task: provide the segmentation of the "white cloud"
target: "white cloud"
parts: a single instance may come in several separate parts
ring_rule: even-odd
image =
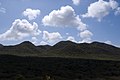
[[[112,45],[112,42],[108,40],[104,42],[104,43]]]
[[[82,38],[82,42],[81,40],[82,44],[84,42],[91,42],[91,38],[93,35],[93,33],[88,30],[84,30],[86,31],[80,32],[80,37]]]
[[[42,20],[43,25],[46,26],[62,27],[70,27],[71,26],[77,28],[77,30],[82,31],[82,33],[87,30],[88,32],[87,27],[87,25],[81,21],[80,17],[77,15],[76,14],[74,10],[71,6],[63,6],[58,10],[54,10],[50,13],[48,14],[50,15],[46,15]],[[69,37],[68,39],[76,42],[73,37]],[[90,35],[88,39],[88,37],[86,38],[84,38],[84,40],[88,40],[89,39],[90,41],[91,37]]]
[[[110,6],[113,10],[117,8],[119,6],[118,2],[117,2],[114,0],[109,0],[109,4]]]
[[[67,40],[74,42],[76,42],[77,44],[77,42],[73,36],[68,36]]]
[[[118,7],[118,3],[117,2],[113,0],[109,0],[109,2],[103,0],[99,0],[99,1],[92,3],[90,5],[88,8],[88,9],[87,13],[83,14],[82,17],[88,17],[97,18],[99,22],[100,21],[101,21],[102,18],[108,15],[111,11],[116,9]]]
[[[33,42],[34,41],[35,41],[39,40],[35,37],[32,37]]]
[[[82,40],[78,42],[81,43],[91,43],[92,41],[92,39],[90,38],[84,38],[86,39],[82,39]]]
[[[16,19],[12,24],[11,28],[4,33],[2,34],[0,34],[0,39],[3,40],[12,40],[21,39],[28,36],[35,36],[39,35],[41,31],[38,29],[38,27],[37,23],[33,22],[33,24],[30,24],[27,20],[23,19],[22,20],[18,19]]]
[[[44,40],[50,43],[56,42],[62,39],[62,37],[60,33],[56,32],[49,33],[48,31],[43,31],[43,40]]]
[[[36,19],[39,14],[40,16],[40,10],[38,9],[34,10],[34,9],[27,8],[29,9],[26,9],[23,13],[23,14],[26,18],[27,16],[29,20],[31,20]]]
[[[48,43],[44,41],[42,41],[41,40],[40,45],[47,45]]]
[[[120,7],[118,7],[115,12],[114,14],[116,15],[120,15]]]
[[[68,33],[66,33],[66,35],[71,35]]]
[[[37,43],[38,45],[38,39],[36,37],[32,37],[32,43],[36,45]]]
[[[108,41],[104,41],[104,43],[115,46],[120,48],[120,45],[116,44],[118,45],[112,43],[110,40],[106,40]]]
[[[81,0],[72,0],[73,4],[75,5],[79,5],[80,1]]]
[[[74,9],[70,6],[64,6],[59,9],[61,10],[53,10],[50,14],[45,16],[42,20],[43,25],[45,26],[49,26],[62,27],[68,27],[69,26],[78,27],[79,30],[85,30],[86,28],[86,24],[84,24],[81,20],[77,14],[76,16]]]
[[[86,30],[80,33],[81,38],[87,38],[93,35],[89,30]]]

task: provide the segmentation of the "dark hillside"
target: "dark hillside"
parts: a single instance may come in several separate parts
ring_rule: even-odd
[[[0,80],[119,80],[120,78],[120,48],[118,48],[114,46],[103,43],[98,42],[88,43],[82,43],[80,44],[74,43],[70,41],[62,41],[58,43],[53,46],[46,45],[42,46],[36,46],[30,42],[28,41],[26,41],[17,45],[12,46],[8,46],[0,45]]]
[[[58,43],[53,46],[45,45],[36,46],[30,42],[28,41],[24,41],[26,42],[23,42],[17,45],[7,46],[0,45],[0,54],[19,55],[17,56],[37,56],[42,57],[40,56],[49,57],[47,56],[52,57],[70,57],[88,59],[92,59],[109,60],[120,60],[120,48],[118,48],[114,46],[103,43],[98,42],[88,43],[80,43],[80,44],[69,41],[62,41]]]

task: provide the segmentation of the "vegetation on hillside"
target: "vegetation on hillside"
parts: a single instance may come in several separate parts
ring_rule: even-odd
[[[0,80],[119,80],[120,78],[120,48],[114,47],[114,46],[103,43],[96,42],[90,43],[82,43],[80,44],[74,43],[70,41],[62,41],[53,46],[46,45],[44,46],[36,46],[30,42],[27,41],[20,44],[12,46],[8,46],[0,45]]]
[[[0,80],[119,80],[120,76],[120,61],[102,60],[82,59],[74,58],[67,58],[43,57],[23,57],[15,56],[5,55],[1,55],[0,58]]]

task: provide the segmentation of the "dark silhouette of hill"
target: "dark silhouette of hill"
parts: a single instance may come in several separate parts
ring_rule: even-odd
[[[26,42],[23,42],[19,44],[10,46],[6,46],[0,45],[0,54],[8,54],[12,55],[29,56],[44,56],[48,57],[46,56],[53,57],[70,57],[79,58],[96,59],[106,59],[110,60],[108,59],[119,60],[120,58],[120,48],[110,45],[103,43],[98,42],[86,43],[76,43],[69,41],[63,41],[59,42],[53,46],[45,45],[36,46],[30,42],[28,41],[24,41]]]
[[[12,47],[17,49],[16,50],[21,51],[21,53],[25,53],[30,54],[39,53],[39,50],[37,50],[36,46],[30,42],[29,41],[25,41],[21,43],[14,46]],[[19,53],[19,52],[18,51],[18,53]]]
[[[28,55],[29,57],[30,53],[32,56],[33,54],[36,55],[33,53],[39,53],[39,50],[37,50],[35,45],[28,41],[24,41],[26,42],[23,42],[19,44],[10,46],[6,46],[0,47],[0,54],[7,54],[16,55],[20,55],[27,56]]]
[[[28,46],[26,47],[36,46],[29,41],[25,41],[21,43],[14,46],[22,46],[20,47]]]
[[[57,56],[56,55],[56,54],[60,56],[64,56],[65,58],[65,56],[74,57],[92,59],[90,58],[95,59],[120,59],[120,48],[118,48],[114,46],[103,43],[98,42],[88,43],[82,43],[78,44],[70,41],[62,41],[58,43],[52,47],[50,49],[48,53],[49,54]]]
[[[99,42],[87,43],[76,43],[69,41],[62,41],[58,43],[53,46],[45,45],[36,46],[30,42],[28,41],[26,41],[19,44],[10,46],[5,46],[1,44],[0,47],[0,80],[120,80],[120,48],[114,46]]]

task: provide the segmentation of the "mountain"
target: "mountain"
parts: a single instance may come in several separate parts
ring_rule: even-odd
[[[19,46],[24,47],[25,46],[30,47],[33,46],[31,47],[36,46],[29,41],[25,41],[21,43],[14,46]]]
[[[120,80],[120,48],[118,48],[114,46],[99,42],[85,43],[76,43],[69,41],[63,41],[59,42],[53,46],[45,45],[36,46],[30,42],[28,41],[26,41],[19,44],[11,46],[7,46],[1,45],[0,48],[0,80]]]
[[[26,42],[23,42],[19,44],[10,46],[6,46],[0,47],[0,54],[4,54],[17,55],[27,56],[32,55],[34,54],[35,55],[34,53],[39,53],[39,50],[37,50],[35,45],[28,41],[24,41]]]
[[[49,53],[49,54],[57,56],[57,55],[61,56],[65,56],[63,57],[68,56],[74,56],[78,54],[84,54],[85,53],[79,46],[79,44],[69,41],[62,41],[60,42],[59,42],[52,47],[50,48]]]
[[[59,42],[56,44],[52,46],[46,45],[35,46],[35,45],[28,41],[24,41],[26,42],[23,42],[19,44],[11,46],[5,46],[1,45],[0,48],[0,54],[8,54],[12,55],[29,56],[44,56],[48,57],[46,56],[53,57],[70,57],[79,58],[96,59],[110,59],[117,60],[115,59],[119,60],[118,59],[120,60],[120,48],[107,44],[99,42],[85,43],[76,43],[69,41],[63,41]]]
[[[90,58],[95,59],[120,59],[120,48],[118,48],[114,46],[103,43],[98,42],[86,43],[82,43],[78,44],[70,41],[62,41],[58,43],[52,47],[50,48],[52,49],[50,49],[48,54],[51,55],[57,56],[60,55],[58,56],[70,57],[85,58],[90,59],[88,58],[92,59]]]

